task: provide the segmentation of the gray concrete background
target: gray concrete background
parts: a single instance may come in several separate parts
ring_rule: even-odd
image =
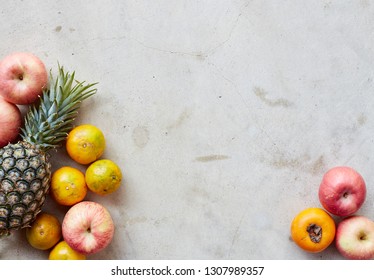
[[[360,213],[373,218],[374,175],[373,114],[374,5],[369,1],[260,1],[256,0],[216,1],[97,1],[25,1],[0,1],[0,53],[2,57],[14,51],[27,51],[38,55],[50,69],[57,70],[57,61],[68,70],[75,71],[78,79],[99,83],[97,95],[83,104],[77,123],[91,123],[102,129],[108,142],[104,157],[113,160],[122,168],[124,180],[120,190],[114,195],[99,197],[90,193],[86,199],[102,203],[111,212],[116,224],[115,237],[110,246],[89,259],[342,259],[333,246],[319,254],[304,253],[290,239],[289,227],[292,218],[305,207],[320,207],[317,191],[324,172],[335,165],[348,165],[357,169],[365,178],[368,189],[368,197]],[[49,252],[34,250],[27,242],[22,230],[0,241],[0,259],[46,259]],[[70,161],[63,147],[51,153],[54,170],[66,164],[86,169]],[[67,209],[48,199],[44,209],[62,218]]]

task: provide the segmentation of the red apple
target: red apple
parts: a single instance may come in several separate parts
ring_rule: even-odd
[[[357,171],[350,167],[343,166],[339,166],[331,169],[326,172],[319,187],[319,199],[323,207],[332,214],[342,217],[348,216],[353,214],[361,207],[365,200],[366,196],[366,185],[364,179]]]
[[[110,214],[106,208],[99,203],[88,201],[84,201],[78,203],[71,207],[65,215],[62,225],[62,233],[64,239],[72,249],[84,255],[94,254],[102,250],[111,243],[114,233],[114,224]]]
[[[366,260],[374,258],[374,222],[366,217],[362,216],[352,216],[345,219],[338,224],[336,235],[336,246],[339,252],[345,257],[349,259],[357,259]]]
[[[17,139],[22,123],[22,118],[20,110],[15,104],[10,103],[6,101],[0,97],[0,148]]]
[[[9,102],[16,104],[30,104],[36,101],[46,87],[48,82],[48,75],[44,63],[36,56],[30,53],[18,52],[19,53],[14,53],[7,56],[0,62],[0,95]]]

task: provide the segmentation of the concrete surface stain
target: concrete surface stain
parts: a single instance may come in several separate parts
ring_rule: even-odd
[[[357,118],[358,125],[359,124],[361,126],[365,125],[366,121],[367,123],[367,119],[366,115],[362,114]]]
[[[167,130],[169,130],[174,129],[179,127],[190,117],[191,113],[187,109],[183,111],[176,120],[176,121],[168,126],[167,125]]]
[[[320,155],[316,160],[312,161],[310,155],[305,154],[298,157],[292,158],[283,154],[278,154],[271,160],[270,164],[278,169],[283,169],[285,168],[301,170],[314,175],[323,172],[326,168],[325,160],[323,155]]]
[[[286,99],[282,98],[277,99],[273,100],[267,98],[267,92],[263,89],[259,87],[254,87],[253,91],[256,96],[260,98],[261,102],[262,101],[266,104],[272,107],[285,107],[285,108],[289,107],[293,105],[293,103]]]
[[[368,0],[361,0],[360,2],[360,6],[365,9],[369,8],[370,6],[370,1]]]
[[[213,249],[213,256],[215,256],[215,258],[222,259],[224,259],[226,255],[225,252],[224,248],[220,247],[222,246],[217,245],[217,247]]]
[[[62,30],[62,26],[58,26],[54,29],[55,31],[56,32],[60,32]]]
[[[197,196],[207,199],[211,198],[210,197],[210,193],[205,190],[197,187],[193,187],[191,190],[192,194],[195,194],[193,195]]]
[[[328,2],[324,4],[324,9],[329,9],[331,6],[331,2],[333,1],[328,1]]]
[[[136,224],[143,223],[147,222],[147,218],[146,217],[142,217],[142,216],[140,217],[136,217],[128,219],[127,222],[128,225],[132,225]]]
[[[195,160],[201,162],[209,162],[223,160],[229,159],[229,156],[225,155],[221,155],[217,154],[218,155],[212,155],[196,157]]]
[[[194,56],[198,59],[196,60],[204,61],[207,55],[203,54],[205,53],[199,52],[201,53],[198,53]]]
[[[324,170],[325,172],[326,166],[323,154],[312,164],[311,169],[311,173],[315,175],[320,174],[318,173],[323,173]]]
[[[305,162],[310,160],[310,156],[306,155],[302,156],[298,158],[293,158],[287,157],[283,154],[279,154],[275,156],[272,161],[272,165],[279,169],[286,168],[297,168],[304,165]]]
[[[239,222],[235,228],[235,230],[232,238],[230,247],[228,253],[228,257],[230,257],[234,247],[240,235],[240,231],[245,215],[246,217],[247,210],[246,208],[242,215],[239,221]]]
[[[167,222],[168,222],[168,218],[166,217],[162,217],[164,218],[154,220],[153,223],[153,225],[157,227]]]
[[[136,146],[140,148],[144,148],[147,144],[149,140],[149,132],[147,128],[143,126],[139,126],[133,129],[132,136],[133,140]]]

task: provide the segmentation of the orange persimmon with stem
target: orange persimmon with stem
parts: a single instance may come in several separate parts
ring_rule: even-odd
[[[291,236],[294,242],[301,248],[308,252],[318,253],[326,249],[333,241],[335,237],[336,229],[335,221],[333,219],[326,211],[320,208],[307,208],[298,213],[294,218],[291,224]]]

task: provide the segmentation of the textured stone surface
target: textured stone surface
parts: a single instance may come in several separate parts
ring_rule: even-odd
[[[373,141],[374,35],[374,5],[369,1],[277,1],[273,0],[201,1],[194,0],[184,1],[24,1],[2,1],[0,12],[0,55],[4,56],[13,51],[29,51],[39,56],[51,70],[56,70],[58,62],[70,70],[76,70],[76,78],[98,83],[98,94],[83,104],[77,123],[90,123],[102,128],[107,140],[107,148],[103,157],[112,159],[123,169],[124,181],[117,193],[106,197],[99,197],[90,193],[86,199],[102,203],[111,212],[116,224],[114,240],[107,250],[89,257],[93,259],[341,259],[334,246],[319,254],[303,253],[290,239],[289,229],[292,218],[303,208],[319,206],[317,191],[324,172],[335,165],[348,165],[357,169],[365,178],[368,188],[368,197],[360,213],[373,218],[374,145]],[[0,242],[0,259],[47,259],[48,252],[34,250],[27,243],[22,230]],[[86,167],[72,163],[62,148],[51,153],[54,169],[64,165],[73,165],[84,171]],[[67,209],[48,199],[44,210],[62,217]]]

